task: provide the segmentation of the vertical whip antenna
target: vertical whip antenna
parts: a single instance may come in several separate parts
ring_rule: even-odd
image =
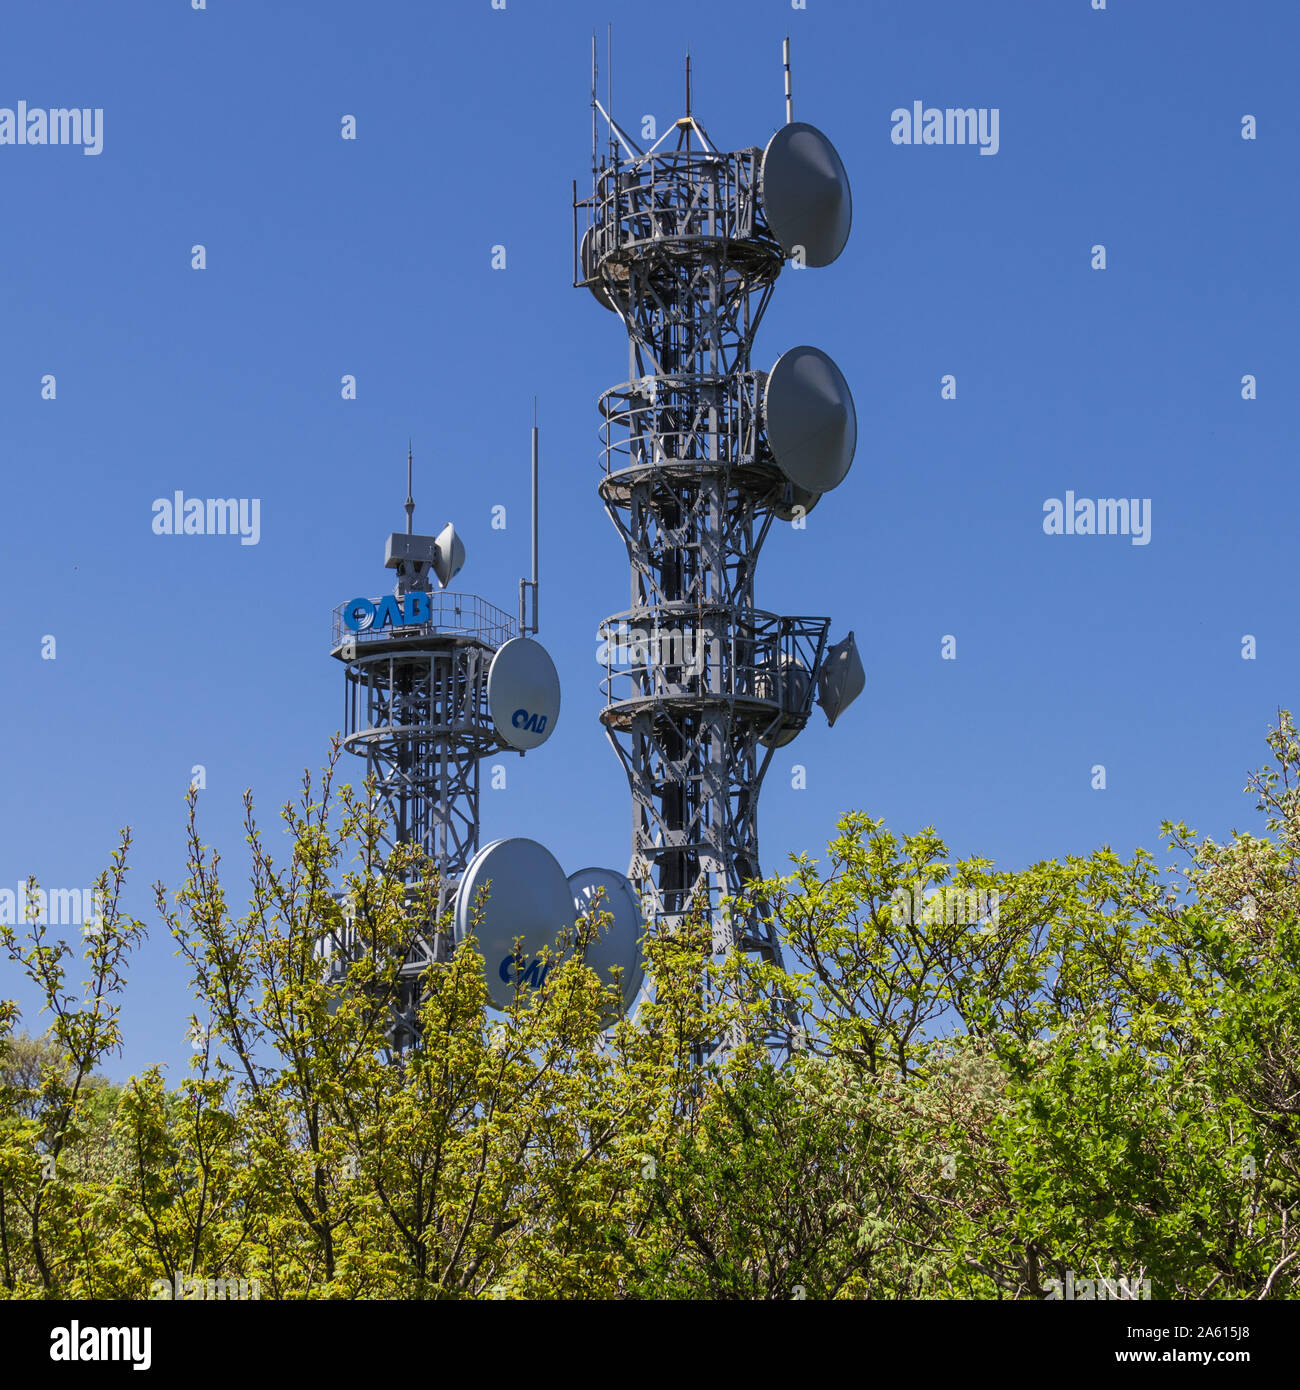
[[[605,109],[609,116],[609,163],[619,167],[619,138],[615,121],[615,27],[611,23],[605,33]]]
[[[785,119],[787,124],[792,123],[792,89],[790,51],[790,39],[788,35],[784,38],[783,47],[784,84],[785,106]]]
[[[537,635],[539,628],[538,618],[539,602],[539,433],[537,423],[537,397],[533,398],[533,418],[531,436],[531,578],[519,580],[519,604],[518,623],[521,636],[530,633]],[[527,596],[531,589],[532,599],[532,614],[531,625],[528,620]]]
[[[412,492],[413,468],[413,448],[411,440],[408,436],[408,478],[407,495],[405,503],[406,521],[406,532],[409,536],[413,531],[413,520],[414,504]]]
[[[537,423],[537,400],[534,396],[533,407],[533,422],[531,434],[531,502],[532,537],[531,562],[531,579],[533,604],[532,619],[532,629],[535,636],[538,632],[539,622],[539,435]]]
[[[598,75],[597,42],[596,32],[593,28],[591,52],[591,103],[592,125],[592,173],[594,182],[598,173],[597,152],[597,87]]]

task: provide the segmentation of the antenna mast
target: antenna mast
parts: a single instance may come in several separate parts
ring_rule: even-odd
[[[537,423],[537,402],[534,396],[533,407],[533,422],[531,432],[531,581],[521,578],[519,582],[519,604],[518,621],[520,634],[525,635],[529,633],[536,635],[539,629],[539,491],[539,435]],[[526,595],[530,589],[532,598],[532,623],[527,622]]]
[[[784,38],[783,49],[784,81],[785,103],[785,119],[787,124],[792,123],[792,92],[790,50],[790,40],[788,35]]]
[[[410,536],[413,532],[413,516],[414,508],[412,483],[413,479],[413,447],[412,442],[408,437],[408,480],[407,495],[405,503],[406,523],[406,534]]]
[[[532,631],[535,636],[538,632],[539,618],[539,438],[537,422],[537,403],[534,397],[533,424],[531,434],[531,505],[532,519],[531,580],[533,606],[532,619]]]

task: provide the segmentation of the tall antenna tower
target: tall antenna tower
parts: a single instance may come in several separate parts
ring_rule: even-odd
[[[413,458],[409,446],[405,531],[388,535],[384,564],[397,575],[390,596],[354,599],[334,609],[330,654],[345,666],[344,748],[363,760],[392,827],[387,847],[413,842],[434,864],[438,873],[437,918],[420,931],[402,968],[402,989],[393,1020],[393,1045],[400,1050],[417,1041],[418,980],[428,965],[448,953],[448,942],[436,929],[480,845],[480,759],[508,748],[522,753],[550,738],[559,710],[559,680],[544,648],[524,634],[537,632],[537,426],[532,432],[532,578],[520,581],[518,619],[476,595],[445,590],[465,562],[465,548],[450,522],[437,537],[413,533]],[[357,944],[345,914],[342,936],[328,950],[333,968],[344,972]],[[528,622],[526,596],[532,591],[532,622]]]
[[[786,120],[765,147],[720,152],[692,111],[688,57],[685,112],[650,150],[639,149],[597,97],[593,38],[593,193],[580,201],[573,185],[575,282],[621,318],[628,335],[630,378],[601,394],[601,501],[626,544],[630,563],[630,606],[601,624],[607,658],[601,721],[626,770],[633,798],[633,848],[629,872],[652,930],[670,930],[693,910],[711,915],[716,952],[735,946],[780,964],[780,950],[771,922],[757,910],[738,920],[721,905],[760,874],[756,802],[773,752],[804,729],[815,697],[832,723],[866,683],[852,634],[832,648],[827,618],[782,616],[756,606],[754,573],[774,520],[799,521],[846,475],[856,446],[856,418],[849,386],[829,356],[812,347],[794,347],[766,373],[750,365],[756,333],[784,263],[821,267],[837,259],[850,231],[851,198],[844,166],[830,141],[813,126],[792,122],[788,39],[785,46]],[[597,116],[609,130],[608,148],[597,157]]]

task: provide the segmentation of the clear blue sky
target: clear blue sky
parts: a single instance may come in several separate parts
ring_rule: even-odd
[[[832,616],[834,639],[855,628],[868,670],[868,689],[833,732],[820,717],[773,761],[760,809],[765,869],[825,844],[837,814],[855,807],[1012,866],[1100,846],[1152,845],[1166,815],[1219,836],[1254,819],[1241,790],[1277,704],[1296,705],[1297,346],[1295,4],[1060,0],[810,0],[802,13],[777,0],[456,3],[211,0],[124,5],[48,0],[5,12],[0,105],[103,107],[104,151],[0,146],[0,575],[9,611],[0,688],[0,888],[34,872],[50,887],[88,884],[128,822],[136,835],[131,906],[155,927],[133,970],[119,1074],[185,1059],[186,975],[152,909],[151,881],[183,878],[184,794],[194,763],[207,767],[201,825],[241,884],[240,792],[251,785],[268,825],[306,766],[319,767],[342,712],[342,671],[328,654],[332,607],[385,587],[383,536],[401,525],[406,438],[416,441],[418,530],[456,521],[469,555],[456,586],[510,608],[527,560],[527,437],[532,395],[540,397],[544,478],[542,632],[564,681],[557,735],[483,796],[484,836],[541,838],[566,867],[627,864],[631,801],[598,722],[597,620],[626,606],[627,557],[597,498],[596,395],[626,375],[626,335],[570,278],[570,179],[588,177],[590,32],[615,24],[615,111],[633,125],[680,115],[684,49],[693,52],[696,113],[723,148],[763,145],[782,118],[780,39],[792,35],[796,115],[830,134],[851,173],[856,218],[847,251],[832,268],[783,276],[760,334],[755,366],[804,341],[829,351],[853,386],[860,418],[856,467],[799,534],[783,527],[769,539],[757,577],[762,608]],[[190,496],[261,498],[261,542],[154,536],[151,503],[180,489]],[[914,103],[999,108],[1000,151],[892,145],[889,113]],[[1065,494],[1151,498],[1152,542],[1044,535],[1042,505]],[[32,999],[3,964],[0,994]],[[356,374],[358,399],[340,400],[342,374]],[[340,140],[342,115],[357,116],[358,140]],[[207,246],[208,269],[190,270],[192,244]],[[493,505],[509,507],[507,531],[490,529]],[[1243,374],[1258,377],[1258,400],[1241,400]],[[957,400],[939,399],[943,374],[957,377]],[[944,634],[957,637],[957,661],[939,659]]]

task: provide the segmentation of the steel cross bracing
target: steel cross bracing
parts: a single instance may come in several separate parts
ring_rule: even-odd
[[[375,798],[386,807],[393,828],[383,839],[390,851],[400,843],[417,845],[436,867],[439,884],[434,917],[425,932],[417,929],[401,971],[403,988],[393,1010],[392,1039],[398,1052],[417,1041],[418,979],[429,963],[446,955],[448,946],[434,926],[450,905],[467,864],[479,848],[480,758],[500,747],[487,702],[487,675],[497,647],[517,633],[514,618],[475,596],[444,592],[435,598],[430,622],[381,632],[344,636],[336,612],[332,654],[346,665],[343,748],[365,760],[366,775],[375,779]],[[328,954],[343,971],[356,948],[345,902],[342,932]],[[414,869],[407,887],[413,913],[418,896]]]
[[[602,394],[602,501],[628,548],[631,607],[602,624],[607,657],[602,721],[629,777],[634,807],[632,877],[654,927],[668,929],[692,908],[711,916],[716,950],[735,944],[780,963],[779,946],[761,913],[738,922],[719,905],[759,874],[757,799],[774,748],[806,723],[826,642],[827,618],[782,618],[754,607],[754,567],[777,508],[789,498],[786,481],[767,448],[760,409],[765,375],[750,368],[753,340],[785,256],[764,223],[757,193],[760,150],[718,153],[693,117],[677,123],[678,147],[642,154],[622,135],[596,178],[594,194],[581,204],[590,219],[575,278],[620,315],[629,334],[629,380]]]
[[[393,834],[385,840],[391,849],[401,842],[416,845],[438,866],[440,875],[439,911],[444,910],[463,870],[479,845],[479,758],[496,746],[487,709],[486,676],[493,653],[488,649],[453,639],[439,650],[359,655],[348,667],[345,748],[365,758],[367,774],[375,776],[378,792],[392,813]]]

